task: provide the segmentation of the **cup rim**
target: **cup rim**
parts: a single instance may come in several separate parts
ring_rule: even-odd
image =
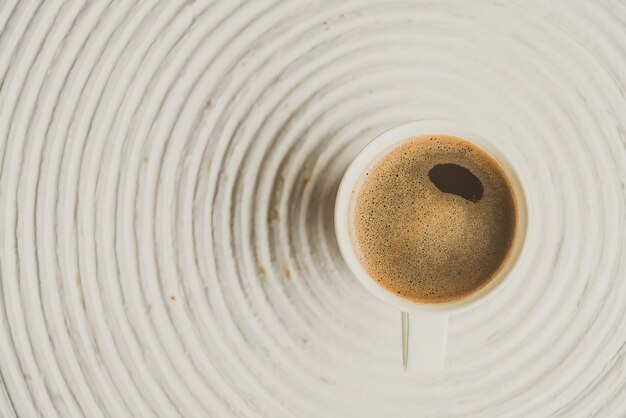
[[[408,122],[392,127],[373,138],[357,155],[344,173],[337,192],[334,217],[336,238],[342,255],[349,268],[363,286],[380,299],[406,312],[449,313],[469,308],[495,294],[510,275],[521,255],[527,233],[528,217],[526,194],[512,163],[495,143],[488,141],[482,136],[456,122],[443,119],[428,119]],[[393,149],[412,138],[425,135],[448,135],[461,138],[477,146],[497,161],[506,173],[512,185],[517,207],[517,226],[516,233],[510,252],[494,278],[485,286],[473,293],[459,300],[441,303],[426,303],[414,302],[396,295],[376,283],[365,270],[358,259],[353,246],[350,228],[350,216],[351,206],[359,190],[359,179],[362,183],[366,169],[372,166]]]

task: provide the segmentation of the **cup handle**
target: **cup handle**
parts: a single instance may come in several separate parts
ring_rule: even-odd
[[[439,314],[411,313],[402,312],[402,359],[405,370],[409,370],[419,373],[434,373],[442,370],[445,362],[448,326],[448,316]]]

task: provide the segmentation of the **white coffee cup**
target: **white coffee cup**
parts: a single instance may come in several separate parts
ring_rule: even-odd
[[[339,187],[335,207],[335,231],[341,253],[350,269],[363,286],[381,300],[397,308],[402,313],[403,357],[405,368],[422,372],[436,372],[444,367],[446,354],[448,319],[449,315],[475,306],[495,295],[510,274],[520,255],[527,229],[527,210],[524,190],[506,153],[499,147],[497,142],[491,141],[454,122],[445,120],[422,120],[402,124],[384,132],[375,138],[359,153],[346,170]],[[516,234],[509,255],[496,275],[487,285],[464,298],[453,302],[428,304],[413,302],[398,296],[382,287],[369,276],[359,261],[354,249],[354,219],[355,202],[368,170],[393,149],[412,137],[432,134],[440,134],[459,137],[476,145],[494,158],[504,170],[512,185],[518,211]]]

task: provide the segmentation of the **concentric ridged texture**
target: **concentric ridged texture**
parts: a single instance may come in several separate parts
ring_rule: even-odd
[[[621,1],[288,1],[5,1],[0,4],[0,327],[1,417],[103,416],[384,417],[446,416],[463,417],[626,416],[626,5]],[[378,132],[406,120],[448,118],[498,142],[515,164],[528,194],[530,217],[527,245],[512,278],[497,299],[451,319],[447,369],[438,377],[420,378],[400,369],[399,313],[374,299],[353,279],[339,256],[333,233],[333,204],[339,179],[354,154]]]

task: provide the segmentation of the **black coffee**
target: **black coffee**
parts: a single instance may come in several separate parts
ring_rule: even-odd
[[[460,299],[483,287],[493,278],[508,256],[516,233],[517,208],[512,188],[507,176],[497,162],[478,147],[462,139],[441,135],[414,137],[398,146],[376,163],[367,174],[357,198],[354,225],[355,246],[362,265],[371,277],[388,290],[404,298],[421,303],[442,303]]]

